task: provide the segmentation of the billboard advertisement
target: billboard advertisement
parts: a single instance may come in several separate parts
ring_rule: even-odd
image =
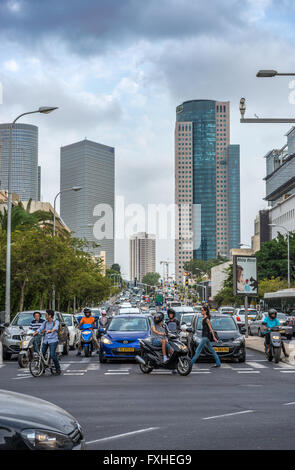
[[[233,267],[234,295],[251,296],[258,296],[257,266],[257,260],[255,256],[237,256],[239,255],[234,256]]]

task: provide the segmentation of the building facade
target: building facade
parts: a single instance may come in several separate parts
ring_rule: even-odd
[[[230,145],[230,109],[229,102],[222,102],[210,100],[194,100],[185,102],[176,108],[175,145],[175,202],[177,207],[176,224],[175,265],[177,282],[181,282],[183,267],[184,263],[195,257],[204,260],[215,259],[218,255],[228,257],[231,248],[238,248],[240,241],[240,151],[239,145]]]
[[[147,273],[151,272],[155,272],[156,268],[156,239],[155,235],[144,233],[146,232],[138,232],[130,237],[129,243],[130,271],[130,278],[132,281],[136,278],[140,282]]]
[[[61,216],[76,237],[85,238],[90,242],[97,242],[100,246],[93,249],[91,253],[98,257],[101,252],[105,253],[106,264],[109,268],[114,262],[114,209],[115,187],[115,152],[114,148],[85,139],[81,141],[61,148],[60,168],[61,176],[60,188],[61,192]],[[83,189],[77,192],[64,190],[80,185]]]
[[[30,200],[28,199],[38,200],[38,127],[26,124],[15,124],[12,133],[12,175],[11,182],[12,192],[18,195],[20,200]],[[4,190],[8,190],[9,147],[10,133],[10,124],[0,124],[0,189]]]

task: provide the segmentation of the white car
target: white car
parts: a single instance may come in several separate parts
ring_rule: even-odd
[[[69,331],[69,343],[70,349],[75,349],[79,340],[80,336],[80,331],[78,327],[78,322],[75,316],[71,314],[63,314],[63,317]]]
[[[245,308],[239,308],[237,309],[236,309],[233,315],[233,317],[235,320],[241,332],[241,328],[245,329]],[[248,321],[251,319],[255,319],[257,314],[258,313],[256,309],[250,308],[248,308]]]

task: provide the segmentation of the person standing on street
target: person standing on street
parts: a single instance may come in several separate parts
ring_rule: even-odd
[[[58,337],[59,321],[54,319],[54,310],[46,310],[47,316],[46,320],[37,331],[33,335],[45,333],[45,337],[43,342],[42,351],[43,356],[45,355],[48,348],[49,347],[50,352],[50,356],[54,363],[56,371],[54,375],[61,375],[61,370],[59,361],[57,356],[56,351],[58,344]]]
[[[38,330],[42,325],[45,321],[45,320],[41,318],[41,313],[37,311],[33,313],[33,315],[34,319],[31,321],[30,328],[32,330],[35,332],[39,331]],[[40,335],[36,335],[36,336],[33,341],[33,346],[34,352],[38,352],[40,348],[40,345],[41,339]]]
[[[206,306],[202,306],[201,312],[203,317],[202,324],[202,339],[191,361],[193,365],[197,360],[201,353],[206,346],[212,354],[214,358],[216,363],[213,367],[217,368],[221,367],[221,363],[219,358],[216,352],[212,346],[210,341],[212,336],[213,341],[216,342],[218,341],[216,337],[211,324],[210,319],[211,318],[209,308]]]

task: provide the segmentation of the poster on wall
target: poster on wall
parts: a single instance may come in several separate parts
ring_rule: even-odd
[[[257,266],[257,258],[254,256],[241,256],[235,255],[233,261],[233,271],[234,291],[234,295],[251,296],[257,296],[258,294]]]

